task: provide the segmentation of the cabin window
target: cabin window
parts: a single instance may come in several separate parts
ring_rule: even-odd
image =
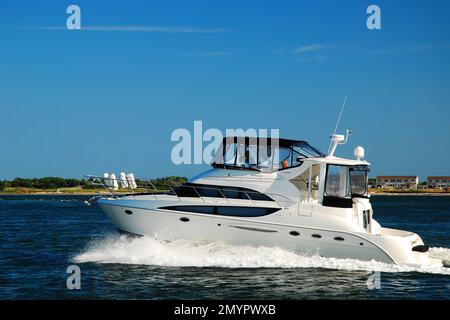
[[[368,195],[368,171],[369,171],[367,166],[351,166],[349,169],[350,173],[350,177],[351,191],[352,196],[358,196],[367,197]]]
[[[186,183],[174,189],[175,194],[181,197],[213,197],[217,198],[238,199],[269,201],[275,201],[271,198],[263,193],[250,189],[237,187],[220,186],[210,185],[204,185],[192,183]]]
[[[186,185],[183,185],[176,187],[175,190],[176,195],[180,197],[199,197],[199,195],[194,188],[191,187]]]
[[[322,205],[326,206],[346,208],[350,208],[353,206],[352,199],[354,197],[368,197],[368,178],[367,174],[369,170],[366,165],[349,166],[343,165],[327,165],[327,170],[324,196]]]
[[[349,166],[332,165],[328,165],[327,171],[326,182],[326,187],[325,192],[327,196],[335,197],[344,198],[350,197],[349,178]]]
[[[328,165],[327,170],[325,194],[327,196],[343,198],[358,197],[368,197],[368,174],[369,168],[364,165],[353,166],[335,165]]]
[[[228,216],[251,217],[255,217],[267,215],[271,214],[279,210],[279,208],[252,207],[232,206],[207,206],[209,205],[201,206],[179,205],[177,206],[168,206],[158,208],[176,211],[189,212],[195,213],[214,214]]]
[[[203,197],[214,197],[218,198],[219,197],[223,197],[217,188],[211,187],[204,187],[200,188],[196,188],[197,192]]]
[[[224,198],[241,199],[247,199],[249,198],[244,196],[246,195],[241,192],[240,192],[238,188],[234,188],[236,189],[223,189],[221,190],[223,195],[226,197]]]

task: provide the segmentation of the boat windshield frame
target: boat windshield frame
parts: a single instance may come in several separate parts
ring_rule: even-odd
[[[246,170],[264,172],[275,172],[293,168],[300,166],[305,158],[321,158],[326,157],[322,152],[305,141],[293,140],[278,138],[244,137],[233,136],[231,137],[224,137],[211,164],[215,168],[220,168],[238,170]],[[232,159],[227,159],[230,154]],[[229,149],[233,146],[231,151]]]
[[[363,198],[369,198],[368,181],[368,174],[370,171],[370,167],[367,165],[351,165],[337,164],[331,163],[327,164],[325,181],[324,194],[325,197],[340,198],[344,199]],[[340,175],[341,182],[336,184],[336,181],[332,182],[330,180],[330,171],[332,168],[336,169],[341,168],[341,172],[338,174],[335,173],[331,175],[337,177]],[[356,175],[351,173],[357,173],[363,173],[364,184],[361,184],[356,178],[355,180]],[[356,192],[356,188],[361,188],[362,187],[364,192]]]

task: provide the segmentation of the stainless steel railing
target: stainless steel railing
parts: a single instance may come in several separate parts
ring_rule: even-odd
[[[159,195],[171,195],[176,196],[179,201],[186,197],[177,192],[177,187],[187,188],[191,188],[193,192],[196,196],[187,196],[187,197],[198,198],[205,202],[210,202],[214,199],[220,198],[229,203],[233,200],[249,200],[254,205],[256,205],[255,201],[265,201],[265,200],[255,199],[263,194],[258,192],[242,190],[222,188],[218,188],[207,186],[178,185],[165,190],[161,190],[156,187],[150,179],[136,179],[136,188],[132,188],[129,181],[118,178],[113,179],[96,176],[88,175],[84,177],[93,185],[102,187],[108,192],[108,196],[116,198],[125,195],[121,193],[116,192],[124,189],[128,191],[127,195],[131,196],[139,194],[153,195],[156,201]],[[300,193],[298,199],[292,199],[283,195],[275,193],[262,193],[265,195],[269,197],[281,207],[288,207],[300,203],[305,203],[305,200],[310,201],[315,199],[307,196],[305,197]],[[210,197],[203,194],[202,190],[211,190],[221,196],[217,197]],[[121,186],[123,182],[127,182],[128,187],[114,190],[114,182],[118,182],[116,183]],[[240,197],[235,197],[227,196],[226,193],[237,193]],[[98,198],[98,196],[92,198],[92,202]]]

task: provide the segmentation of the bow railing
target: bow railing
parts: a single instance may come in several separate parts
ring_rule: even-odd
[[[116,178],[107,178],[99,176],[88,175],[84,177],[93,185],[101,187],[107,191],[107,194],[96,196],[87,201],[89,204],[96,201],[100,197],[110,197],[117,198],[121,196],[129,196],[144,195],[153,196],[155,200],[160,200],[160,195],[170,195],[175,196],[180,201],[184,198],[196,198],[206,203],[217,202],[217,198],[222,199],[229,203],[236,200],[248,200],[255,206],[257,201],[269,201],[267,200],[262,200],[260,192],[238,189],[228,189],[224,187],[219,188],[208,186],[191,185],[183,184],[182,189],[189,188],[193,191],[188,195],[177,192],[177,187],[182,185],[175,185],[165,189],[158,189],[151,179],[136,179],[134,187],[124,179]],[[299,194],[299,197],[295,199],[276,193],[263,193],[281,207],[290,207],[299,203],[312,202],[316,201],[318,197]],[[215,196],[205,196],[205,191],[211,191]],[[127,186],[122,188],[114,187],[114,185]],[[235,196],[230,196],[231,193]]]

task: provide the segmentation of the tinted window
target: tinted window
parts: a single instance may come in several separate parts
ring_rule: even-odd
[[[223,197],[221,193],[219,192],[217,188],[211,187],[196,187],[196,189],[201,196],[204,197]]]
[[[215,214],[229,216],[254,217],[267,215],[275,212],[281,209],[276,208],[249,207],[235,206],[189,206],[182,205],[178,206],[169,206],[159,208],[177,211],[189,212],[198,213]]]
[[[264,194],[255,192],[254,192],[247,192],[247,195],[253,200],[257,200],[270,201],[273,200]],[[245,198],[248,198],[245,196],[244,194]]]
[[[199,196],[196,191],[192,187],[183,185],[181,186],[179,186],[174,189],[175,193],[180,197],[199,197]]]
[[[245,197],[245,194],[241,194],[238,189],[222,189],[222,193],[224,194],[226,198],[230,198],[237,199],[241,198],[241,196]]]
[[[368,182],[367,171],[365,170],[359,170],[351,168],[350,173],[351,189],[352,195],[360,195],[365,196],[367,193],[367,186]]]
[[[196,184],[192,183],[187,183],[180,186],[175,189],[176,194],[181,197],[198,197],[200,193],[201,197],[211,197],[237,199],[247,199],[267,201],[274,201],[270,197],[260,192],[253,190],[244,188],[223,186],[205,185]]]
[[[273,212],[274,211],[266,208],[250,207],[252,208],[246,207],[233,207],[229,206],[231,207],[218,207],[216,212],[220,215],[235,216],[241,216],[250,217],[261,216],[269,214]]]
[[[161,207],[161,209],[167,209],[171,210],[189,212],[198,213],[202,213],[211,214],[215,213],[214,211],[214,207],[212,206],[169,206],[167,207]]]

